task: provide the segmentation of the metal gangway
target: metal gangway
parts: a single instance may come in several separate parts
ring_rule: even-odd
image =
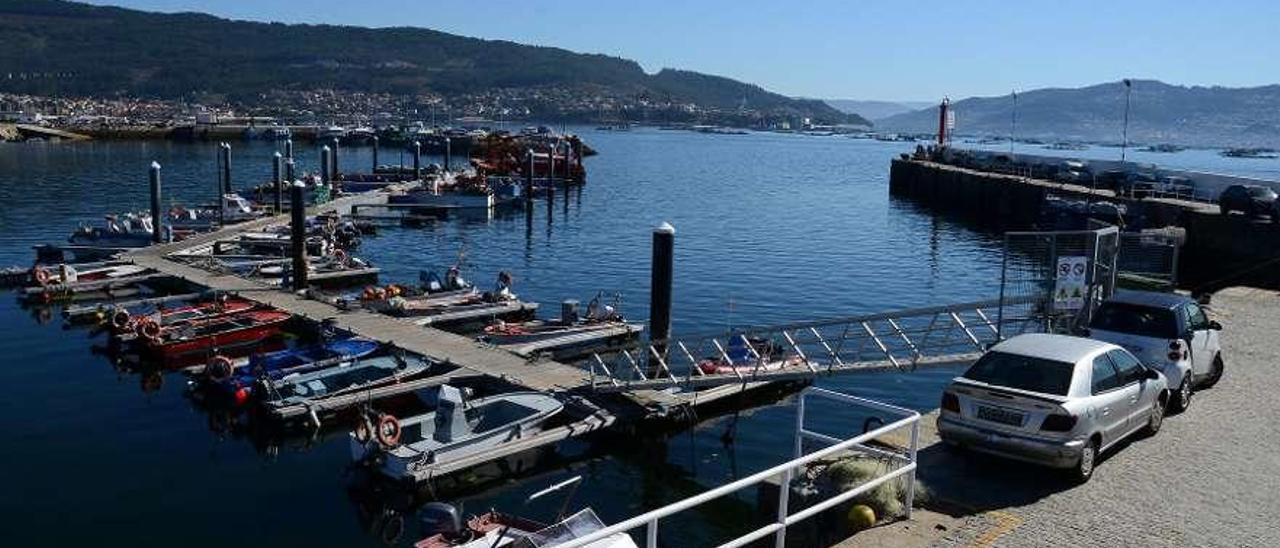
[[[628,349],[593,354],[587,361],[592,387],[596,392],[621,392],[633,390],[679,388],[689,389],[729,384],[812,379],[816,377],[874,371],[911,371],[921,367],[943,366],[970,362],[996,342],[1021,333],[1051,330],[1052,318],[1039,298],[1007,299],[972,302],[769,327],[743,327],[727,333],[653,341]]]

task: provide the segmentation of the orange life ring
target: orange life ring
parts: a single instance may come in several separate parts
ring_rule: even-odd
[[[402,432],[400,423],[393,415],[385,414],[378,417],[375,434],[380,444],[387,448],[393,448],[398,445]]]
[[[215,355],[206,366],[204,370],[205,375],[210,379],[216,381],[224,381],[231,377],[234,370],[234,365],[231,359],[221,355]]]
[[[132,318],[127,309],[119,309],[112,314],[111,323],[116,329],[122,331],[127,329],[132,322]]]
[[[140,323],[138,329],[140,335],[152,340],[158,340],[160,337],[163,331],[160,325],[155,321],[148,318],[146,321]]]
[[[52,279],[52,275],[47,269],[42,266],[36,265],[38,266],[33,267],[32,274],[33,280],[41,286],[47,286]]]

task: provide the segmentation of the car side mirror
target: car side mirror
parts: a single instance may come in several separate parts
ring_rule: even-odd
[[[1223,329],[1223,326],[1217,321],[1210,321],[1208,325],[1209,329],[1219,331]]]
[[[1160,374],[1156,370],[1152,369],[1144,369],[1144,374],[1143,372],[1142,378],[1146,380],[1155,380],[1160,378]]]

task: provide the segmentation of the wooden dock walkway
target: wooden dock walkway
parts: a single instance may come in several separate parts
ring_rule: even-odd
[[[485,375],[516,385],[537,391],[561,392],[589,386],[589,373],[582,369],[550,360],[530,360],[507,351],[483,344],[466,337],[415,324],[413,318],[403,319],[363,310],[342,311],[331,305],[234,275],[212,272],[170,260],[166,256],[270,225],[289,223],[287,214],[230,226],[210,233],[197,235],[183,241],[140,249],[125,255],[133,263],[213,290],[227,292],[315,321],[332,320],[335,327],[363,337],[385,342],[440,362],[448,362],[470,373]],[[308,214],[349,211],[351,206],[385,200],[385,193],[376,192],[341,198],[309,209]]]

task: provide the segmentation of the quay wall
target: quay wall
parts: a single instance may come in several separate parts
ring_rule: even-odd
[[[890,169],[890,194],[922,204],[937,212],[972,219],[981,224],[1006,229],[1024,229],[1032,227],[1038,220],[1043,203],[1050,194],[1068,199],[1116,202],[1142,213],[1144,226],[1148,228],[1175,226],[1186,228],[1187,238],[1178,262],[1178,277],[1183,286],[1197,290],[1210,290],[1233,284],[1280,289],[1280,222],[1250,219],[1242,215],[1221,215],[1215,205],[1187,201],[1160,199],[1135,200],[1116,196],[1113,192],[1013,175],[985,172],[921,160],[899,158],[892,161]]]

